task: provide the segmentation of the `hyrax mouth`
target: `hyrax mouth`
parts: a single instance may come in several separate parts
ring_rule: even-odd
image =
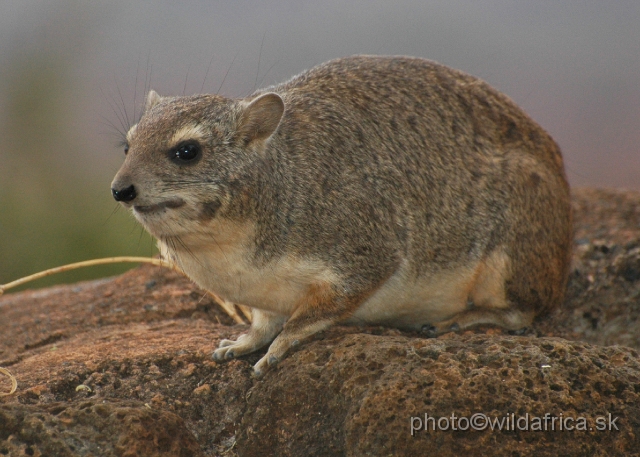
[[[134,205],[133,208],[135,212],[142,214],[146,214],[163,211],[168,208],[171,209],[175,209],[180,207],[184,205],[185,201],[179,198],[176,198],[155,204],[149,205]]]

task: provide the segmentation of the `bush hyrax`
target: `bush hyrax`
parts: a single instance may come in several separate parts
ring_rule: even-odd
[[[478,79],[427,60],[403,57],[357,56],[329,61],[280,84],[235,101],[215,94],[164,98],[151,90],[141,120],[127,132],[127,156],[111,187],[114,194],[158,240],[161,251],[202,287],[232,301],[253,307],[253,321],[249,332],[235,341],[223,340],[213,356],[217,360],[239,357],[273,343],[254,368],[258,376],[305,338],[335,323],[387,325],[407,329],[425,329],[432,335],[480,324],[495,324],[511,330],[527,326],[535,316],[561,305],[566,285],[572,233],[569,191],[560,150],[550,136],[505,96]]]

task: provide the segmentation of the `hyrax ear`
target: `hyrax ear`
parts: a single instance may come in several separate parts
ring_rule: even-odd
[[[246,145],[256,140],[265,140],[271,136],[278,126],[284,112],[284,103],[281,97],[275,93],[266,93],[256,98],[246,105],[243,109],[240,116],[238,128],[238,136]]]
[[[145,104],[144,108],[144,112],[146,112],[152,108],[159,103],[162,99],[162,98],[156,91],[152,90],[151,89],[148,93]]]

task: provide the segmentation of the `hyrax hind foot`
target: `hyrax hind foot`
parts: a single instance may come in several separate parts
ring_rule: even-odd
[[[285,326],[282,332],[278,335],[270,346],[266,354],[253,367],[255,376],[259,378],[262,377],[269,367],[275,365],[284,358],[288,350],[298,345],[303,340],[314,334],[327,328],[335,323],[335,319],[327,319],[319,320],[310,324],[303,323],[304,319],[297,319],[293,316]]]
[[[358,303],[357,299],[347,299],[337,296],[330,284],[314,284],[296,306],[291,316],[284,326],[282,331],[271,344],[267,352],[254,366],[254,376],[259,377],[263,376],[269,366],[273,366],[283,359],[289,349],[296,346],[303,340],[329,327],[338,321],[340,316],[348,307]]]
[[[534,315],[533,311],[526,312],[514,309],[494,309],[472,308],[464,311],[447,320],[439,322],[435,324],[427,324],[423,326],[421,331],[426,337],[433,338],[445,333],[463,330],[473,326],[485,324],[498,326],[514,332],[514,334],[522,334],[524,329],[530,324],[533,319]]]

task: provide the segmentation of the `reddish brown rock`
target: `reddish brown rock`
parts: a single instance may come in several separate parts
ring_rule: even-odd
[[[24,405],[5,405],[0,408],[0,443],[0,453],[13,456],[19,455],[68,457],[77,456],[100,456],[113,455],[123,457],[146,456],[187,457],[203,455],[200,447],[192,434],[186,429],[183,419],[173,413],[147,407],[134,402],[109,402],[97,399],[58,403],[36,407]]]
[[[640,449],[640,363],[636,350],[620,347],[601,347],[555,338],[525,338],[512,336],[460,335],[430,340],[399,336],[349,335],[339,334],[313,343],[284,361],[271,376],[252,390],[238,439],[238,452],[246,456],[268,455],[276,448],[279,456],[332,455],[429,455],[436,452],[440,455],[596,455],[607,450],[608,455],[630,455]],[[503,425],[504,430],[474,430],[468,419],[478,412]],[[561,431],[559,427],[579,425],[584,417],[586,431]],[[534,430],[547,413],[547,432]],[[609,428],[609,415],[616,426],[598,432],[600,421]]]
[[[640,448],[640,359],[640,194],[581,189],[574,193],[576,240],[568,297],[564,308],[537,323],[523,336],[510,336],[494,328],[430,339],[392,329],[335,327],[303,345],[260,381],[251,378],[251,366],[261,354],[222,364],[215,364],[209,356],[221,338],[235,337],[247,328],[235,324],[206,294],[175,273],[155,267],[141,267],[116,278],[7,295],[0,298],[0,365],[10,369],[20,383],[16,395],[0,398],[0,455],[293,455],[425,455],[436,450],[441,455],[631,455]],[[416,431],[411,435],[412,416],[424,422],[424,414],[434,417],[468,417],[479,412],[496,419],[530,417],[556,416],[586,419],[588,427],[595,429],[597,417],[616,419],[617,431],[503,431]],[[0,376],[0,391],[9,390],[9,382]]]

